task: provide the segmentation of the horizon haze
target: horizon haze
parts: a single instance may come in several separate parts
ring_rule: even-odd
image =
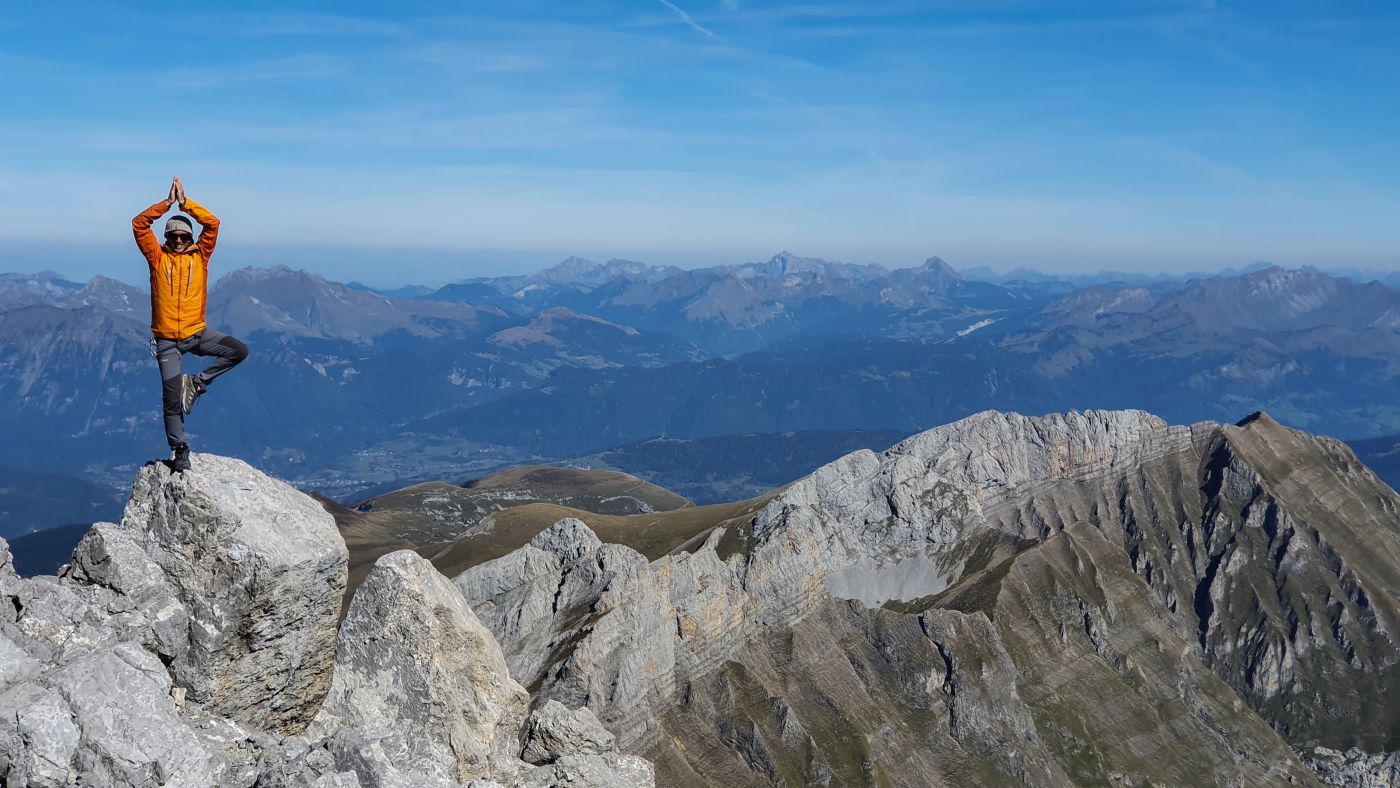
[[[1093,280],[1135,282],[1179,280],[1233,275],[1274,266],[1291,270],[1317,271],[1362,282],[1377,281],[1393,286],[1400,285],[1399,271],[1318,264],[1285,265],[1269,260],[1244,261],[1206,269],[1130,269],[1123,267],[1086,267],[1074,269],[1030,265],[960,266],[936,254],[892,264],[865,260],[838,259],[787,250],[741,259],[697,262],[681,256],[671,259],[633,259],[604,254],[557,253],[553,258],[539,252],[435,249],[418,254],[439,265],[427,269],[436,278],[418,279],[402,272],[421,269],[396,263],[392,249],[301,247],[290,253],[273,248],[231,244],[237,259],[212,271],[211,282],[238,270],[286,268],[344,284],[356,284],[380,291],[421,288],[431,291],[465,281],[534,275],[576,259],[602,266],[613,261],[635,262],[650,266],[671,266],[686,271],[759,265],[782,256],[839,264],[876,265],[892,270],[920,268],[927,260],[938,259],[969,279],[997,282],[1020,278],[1022,274],[1081,282]],[[43,255],[33,253],[37,246],[26,244],[9,247],[0,241],[0,258],[10,260],[0,276],[41,276],[49,273],[79,284],[100,275],[146,291],[148,285],[146,271],[118,269],[106,262],[121,252],[104,243],[77,247],[73,254],[57,255],[40,265]],[[15,264],[24,260],[36,260],[34,264]]]

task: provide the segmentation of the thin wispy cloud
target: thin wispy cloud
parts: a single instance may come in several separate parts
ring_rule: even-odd
[[[717,38],[716,34],[694,21],[693,19],[685,10],[668,0],[658,0],[659,2],[673,11],[680,20],[694,30],[711,38]]]

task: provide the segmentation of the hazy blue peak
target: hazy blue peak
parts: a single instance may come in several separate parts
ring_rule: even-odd
[[[0,281],[13,282],[72,282],[62,274],[51,270],[45,270],[34,273],[21,273],[17,272],[7,273],[0,273]]]
[[[334,284],[339,287],[345,287],[320,275],[285,265],[285,264],[264,267],[248,266],[229,271],[215,281],[212,286],[216,289],[221,288],[245,286],[261,286],[271,283],[282,282],[292,284],[308,283],[325,284]]]

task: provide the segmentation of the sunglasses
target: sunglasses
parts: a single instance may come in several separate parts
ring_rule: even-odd
[[[177,243],[182,242],[187,242],[192,240],[192,235],[185,233],[172,233],[166,235],[166,240]]]

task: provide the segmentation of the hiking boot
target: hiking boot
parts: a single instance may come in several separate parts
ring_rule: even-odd
[[[186,374],[181,376],[181,401],[183,414],[188,415],[192,410],[197,399],[208,389],[196,376]]]
[[[174,447],[174,455],[170,466],[172,470],[179,472],[191,470],[190,451],[188,444],[182,443]]]

